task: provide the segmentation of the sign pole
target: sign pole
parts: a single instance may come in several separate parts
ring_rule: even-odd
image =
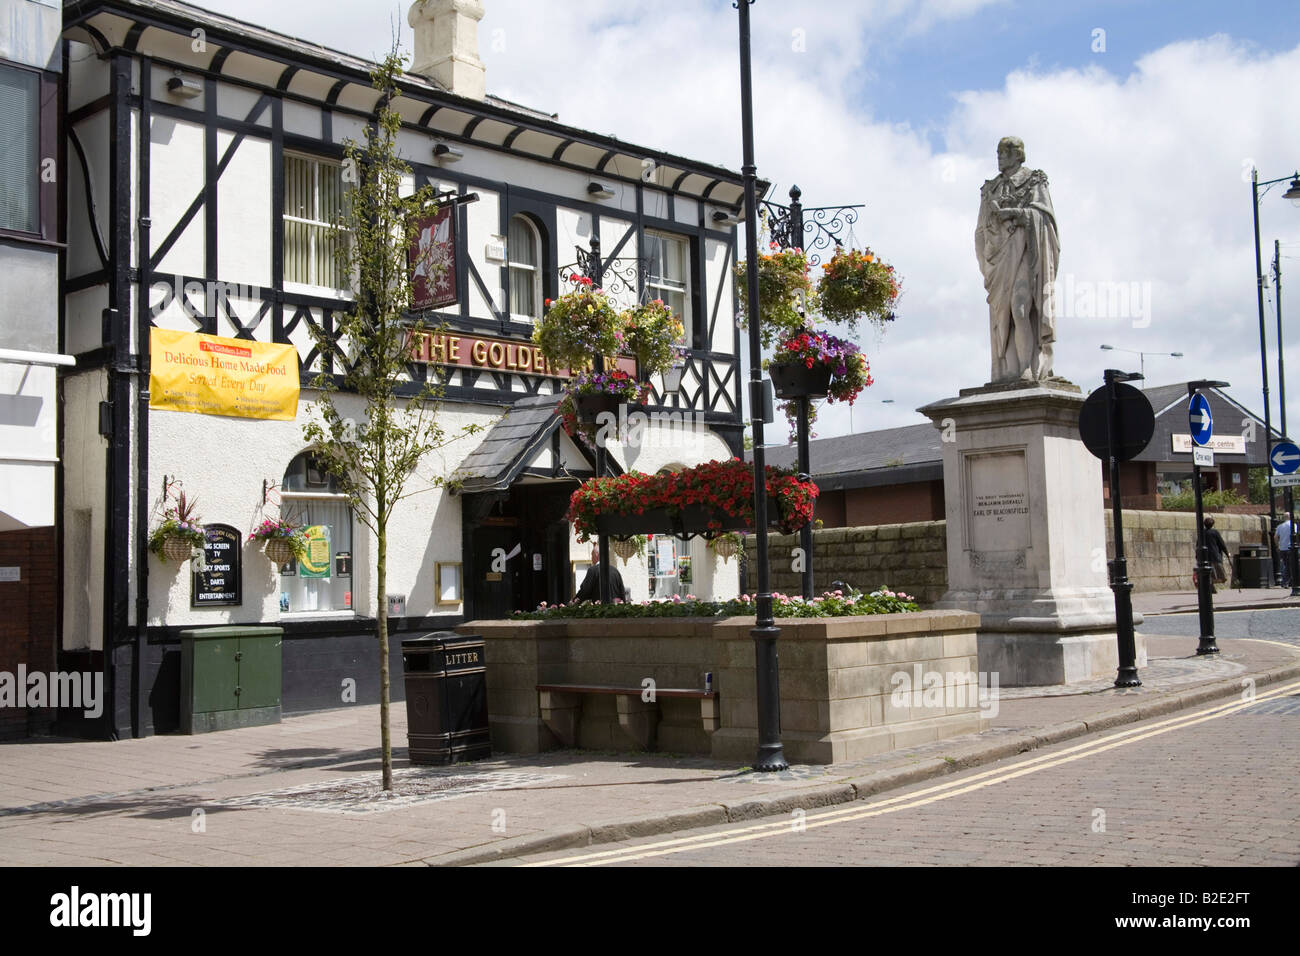
[[[1188,383],[1189,405],[1189,428],[1193,441],[1193,477],[1197,539],[1196,556],[1200,636],[1196,652],[1199,656],[1220,653],[1214,632],[1213,593],[1213,572],[1210,562],[1204,518],[1200,465],[1196,463],[1196,446],[1207,445],[1212,437],[1212,425],[1204,420],[1209,414],[1208,402],[1199,393],[1199,388],[1224,387],[1229,383],[1200,381]]]
[[[1127,576],[1123,537],[1122,506],[1120,487],[1120,463],[1116,440],[1119,424],[1116,419],[1118,404],[1116,393],[1116,380],[1130,377],[1110,368],[1103,373],[1107,394],[1107,439],[1115,557],[1110,564],[1110,583],[1114,595],[1117,629],[1118,667],[1114,687],[1141,687],[1136,665],[1136,652],[1131,594],[1132,585]]]

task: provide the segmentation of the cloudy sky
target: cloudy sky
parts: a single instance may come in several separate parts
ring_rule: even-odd
[[[1137,370],[1140,356],[1100,351],[1101,344],[1184,357],[1146,356],[1147,381],[1154,385],[1200,378],[1224,379],[1239,402],[1262,413],[1259,335],[1249,183],[1252,164],[1264,180],[1290,176],[1300,165],[1300,127],[1295,97],[1300,78],[1300,22],[1293,0],[1096,0],[1065,4],[1038,0],[760,0],[752,6],[757,164],[779,200],[797,183],[808,206],[866,204],[851,237],[895,265],[905,282],[897,320],[882,337],[863,336],[876,381],[853,410],[856,431],[923,422],[913,409],[989,380],[988,308],[972,244],[980,184],[997,173],[995,143],[1006,134],[1026,142],[1029,166],[1046,171],[1059,226],[1061,298],[1055,371],[1091,391],[1107,366]],[[739,170],[741,164],[737,15],[729,0],[486,0],[479,41],[490,93],[559,114],[559,121]],[[375,56],[388,48],[395,22],[408,51],[407,3],[199,0],[202,6],[359,55]],[[1259,203],[1265,270],[1279,238],[1287,316],[1300,316],[1300,209],[1282,199],[1282,182]],[[1288,319],[1286,360],[1295,382],[1288,395],[1288,419],[1300,423],[1300,326]],[[1266,304],[1273,417],[1279,410],[1274,295],[1270,282]],[[820,437],[849,431],[847,408],[822,410]]]

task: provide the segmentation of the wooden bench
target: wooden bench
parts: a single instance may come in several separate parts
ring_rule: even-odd
[[[586,695],[602,695],[615,697],[618,726],[638,750],[656,750],[657,732],[662,715],[658,702],[662,699],[692,699],[700,701],[700,715],[705,733],[710,734],[719,728],[720,720],[716,692],[696,689],[582,684],[537,684],[541,719],[563,747],[574,748],[578,743],[578,729],[582,714],[582,698]]]

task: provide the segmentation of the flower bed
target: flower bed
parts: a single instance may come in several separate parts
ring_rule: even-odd
[[[679,596],[636,603],[615,602],[611,604],[588,602],[554,605],[543,603],[533,612],[514,612],[513,619],[536,620],[574,618],[635,618],[694,617],[701,618],[751,616],[756,614],[756,595],[746,595],[727,601],[702,601],[689,594],[685,600]],[[773,593],[773,614],[775,618],[818,618],[917,612],[921,609],[910,596],[882,586],[872,593],[833,591],[806,601],[802,597]]]
[[[698,529],[698,533],[715,533],[723,530],[731,518],[745,527],[754,527],[754,491],[752,466],[736,459],[725,462],[713,461],[677,472],[652,475],[630,472],[621,476],[587,480],[571,497],[568,519],[573,522],[580,540],[585,541],[599,532],[598,519],[603,516],[645,517],[648,511],[662,510],[672,519],[679,519],[683,510],[697,504],[713,510],[715,516]],[[768,466],[765,485],[770,502],[775,501],[779,515],[778,524],[783,533],[791,533],[811,521],[818,490],[814,483],[799,480],[791,474]],[[656,529],[637,528],[642,532]]]

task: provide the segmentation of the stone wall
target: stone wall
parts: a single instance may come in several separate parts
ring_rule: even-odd
[[[814,530],[814,593],[821,594],[837,579],[868,591],[883,584],[916,597],[923,606],[933,604],[947,589],[946,521],[929,521],[898,524]],[[1194,560],[1196,515],[1192,512],[1125,510],[1123,520],[1128,573],[1136,592],[1192,591],[1191,573]],[[1267,516],[1216,513],[1212,514],[1233,558],[1241,547],[1267,545]],[[769,539],[772,590],[787,594],[799,594],[802,576],[792,568],[799,535],[772,535]],[[746,569],[741,588],[752,593],[756,590],[756,539],[750,534],[745,539]],[[1107,560],[1114,556],[1111,512],[1106,510]]]
[[[916,597],[925,605],[937,601],[947,588],[946,523],[942,521],[924,521],[898,524],[814,530],[813,534],[815,594],[829,590],[833,581],[840,580],[866,591],[873,590],[882,584]],[[795,570],[793,549],[799,546],[799,535],[772,535],[768,541],[773,591],[792,595],[800,593],[801,573]],[[752,534],[745,537],[747,568],[743,588],[752,593],[757,587],[755,569],[756,541]]]
[[[1195,512],[1145,511],[1125,511],[1122,518],[1128,574],[1136,592],[1167,591],[1191,591],[1196,539]],[[1214,513],[1215,527],[1221,534],[1228,548],[1230,557],[1225,570],[1232,574],[1232,560],[1242,546],[1266,546],[1268,542],[1268,516]],[[1108,559],[1114,556],[1114,541],[1112,517],[1109,509],[1105,515]]]

